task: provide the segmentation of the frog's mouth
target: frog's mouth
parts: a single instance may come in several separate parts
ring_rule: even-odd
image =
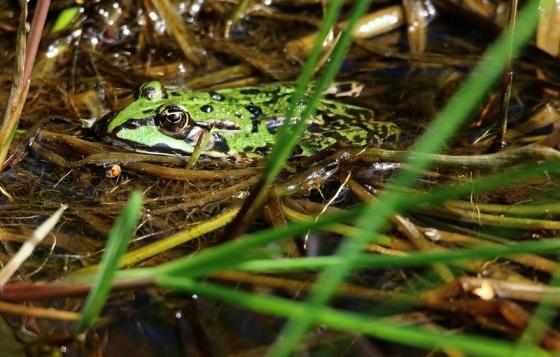
[[[129,120],[109,131],[107,126],[114,117],[111,113],[101,118],[93,127],[95,136],[99,139],[114,146],[123,148],[127,150],[138,152],[167,155],[190,155],[194,149],[194,146],[190,145],[185,141],[173,138],[160,132],[155,123],[155,117],[149,117]],[[168,145],[168,143],[175,143],[180,142],[180,145]]]
[[[124,148],[131,151],[165,155],[190,155],[194,150],[198,142],[201,135],[206,132],[210,135],[209,139],[202,153],[203,155],[218,158],[228,157],[229,148],[226,139],[221,133],[237,132],[241,129],[234,123],[219,122],[223,125],[217,126],[218,122],[208,124],[215,124],[211,127],[196,124],[188,131],[179,135],[171,135],[155,124],[155,118],[151,117],[130,120],[123,124],[115,128],[111,132],[107,131],[107,123],[112,117],[108,116],[96,124],[95,130],[96,136],[113,145]]]

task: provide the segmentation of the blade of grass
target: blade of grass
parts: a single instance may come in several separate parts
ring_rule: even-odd
[[[180,15],[180,13],[174,4],[168,0],[151,0],[151,2],[159,14],[166,24],[165,28],[167,33],[172,36],[187,59],[197,66],[206,65],[207,55],[206,51],[201,44],[198,37],[194,35]]]
[[[316,286],[307,301],[307,308],[304,313],[290,320],[279,338],[269,351],[270,356],[287,356],[294,350],[314,319],[320,308],[325,305],[349,272],[366,244],[375,237],[391,214],[403,207],[406,195],[402,190],[382,193],[383,205],[369,205],[357,220],[358,231],[342,243],[336,254],[342,258],[337,265],[329,267],[322,272],[317,281]],[[485,54],[482,61],[475,69],[456,94],[447,104],[413,147],[413,151],[430,154],[439,151],[450,137],[459,127],[476,105],[483,99],[486,92],[498,78],[507,59],[509,31],[505,31]],[[511,53],[518,53],[523,45],[529,40],[536,26],[539,1],[529,0],[519,16],[519,24]],[[402,172],[395,180],[394,187],[405,188],[413,184],[417,173],[421,172],[429,166],[430,162],[428,158],[420,158],[412,161],[408,160],[405,165],[409,170]]]
[[[483,356],[509,356],[515,351],[515,346],[506,342],[479,336],[470,336],[457,333],[452,335],[442,334],[438,331],[430,332],[419,328],[397,325],[386,320],[365,317],[361,315],[342,312],[326,307],[320,307],[313,317],[313,321],[327,326],[354,334],[359,333],[385,340],[427,349],[447,347],[454,347],[468,354]],[[187,278],[167,275],[162,275],[156,280],[158,285],[163,288],[177,290],[182,292],[206,296],[224,301],[259,312],[290,318],[294,318],[305,313],[308,305],[281,298],[247,293],[206,283],[199,283]],[[549,356],[550,354],[534,346],[523,346],[522,351],[528,356]]]
[[[0,172],[4,167],[4,163],[8,154],[9,148],[15,134],[19,120],[27,94],[29,87],[29,81],[24,81],[26,46],[26,22],[28,9],[27,5],[27,1],[21,1],[21,7],[16,42],[16,54],[13,79],[13,83],[0,130]]]
[[[100,266],[99,272],[96,276],[91,290],[81,311],[81,315],[76,327],[77,332],[81,333],[91,326],[99,314],[108,297],[112,281],[117,269],[119,261],[125,251],[128,244],[137,226],[142,206],[142,192],[134,191],[131,195],[126,205],[114,224],[110,232],[106,247]]]
[[[302,69],[302,71],[296,82],[295,90],[290,100],[290,104],[285,115],[286,120],[277,132],[275,143],[266,161],[263,176],[252,192],[250,196],[244,203],[239,213],[231,225],[232,229],[230,235],[234,237],[242,232],[255,211],[261,204],[266,193],[277,176],[293,150],[298,139],[305,127],[305,119],[302,114],[299,122],[292,126],[290,119],[294,117],[300,102],[305,96],[306,88],[313,76],[316,67],[321,59],[323,43],[336,23],[338,17],[342,6],[342,0],[334,0],[328,2],[327,10],[318,30],[317,41],[314,46]],[[320,90],[317,87],[315,94]],[[310,102],[308,105],[316,105]],[[334,65],[330,62],[329,66]]]
[[[443,263],[473,259],[491,259],[519,254],[534,253],[543,253],[552,254],[560,250],[560,237],[535,242],[531,241],[501,246],[486,246],[448,251],[437,251],[412,253],[405,256],[397,256],[362,254],[356,258],[356,262],[353,268],[375,268],[386,267],[399,268],[411,266],[420,266],[435,263]],[[237,270],[265,272],[273,272],[303,270],[315,270],[338,265],[343,258],[338,256],[323,256],[319,257],[295,258],[281,260],[275,259],[258,259],[242,262],[227,269]]]
[[[18,125],[21,113],[23,109],[29,88],[31,75],[41,36],[50,4],[50,0],[38,0],[36,6],[30,29],[29,35],[26,42],[25,36],[27,9],[27,1],[20,1],[21,7],[20,20],[17,37],[15,70],[13,84],[0,131],[0,171],[4,168],[4,164],[8,153],[9,148]]]
[[[519,357],[523,357],[523,349],[528,346],[539,344],[547,332],[548,328],[553,320],[557,317],[556,311],[558,306],[552,302],[557,300],[557,294],[548,291],[542,298],[540,302],[534,311],[532,317],[519,340],[514,356]],[[556,269],[549,284],[550,287],[560,287],[560,269],[557,264]]]
[[[508,122],[510,102],[512,91],[514,76],[514,72],[512,67],[513,59],[512,49],[516,23],[516,17],[518,4],[518,0],[510,0],[510,4],[508,20],[508,27],[507,31],[511,33],[509,45],[507,62],[506,62],[502,77],[502,91],[500,97],[501,104],[500,111],[501,119],[498,128],[498,132],[492,146],[494,150],[498,151],[502,149],[506,146],[506,137]]]
[[[540,253],[552,254],[560,250],[560,237],[534,242],[524,242],[500,246],[489,246],[470,248],[441,252],[422,252],[410,254],[406,256],[392,256],[363,254],[358,257],[353,268],[367,268],[371,269],[385,267],[399,268],[413,266],[421,266],[434,263],[446,263],[472,259],[493,259],[512,256],[517,254]],[[340,257],[332,256],[304,258],[293,258],[281,260],[275,259],[256,259],[248,252],[240,259],[219,260],[219,266],[214,263],[216,251],[209,250],[207,255],[210,259],[196,261],[199,256],[189,257],[195,261],[195,265],[186,270],[178,268],[173,262],[156,268],[130,270],[119,273],[119,278],[141,278],[148,276],[171,274],[181,274],[182,276],[195,277],[202,275],[208,275],[222,269],[263,272],[280,272],[287,271],[291,272],[305,270],[315,270],[331,266],[335,266],[340,263]],[[238,254],[239,248],[231,254]],[[203,265],[210,266],[204,269]],[[254,237],[248,237],[249,241]]]
[[[312,78],[316,66],[319,62],[321,57],[322,45],[331,29],[336,23],[337,18],[340,11],[341,1],[333,1],[329,3],[326,15],[319,30],[317,40],[310,55],[305,63],[301,74],[296,83],[296,88],[289,105],[286,115],[286,121],[280,128],[276,136],[276,142],[265,164],[264,174],[267,184],[271,184],[291,154],[301,135],[307,126],[306,121],[313,113],[315,108],[322,96],[324,91],[328,85],[334,78],[342,62],[351,42],[351,35],[343,35],[337,44],[334,50],[329,63],[321,75],[312,95],[309,100],[298,122],[293,126],[289,120],[294,117],[300,102],[304,97],[305,93],[305,89]]]
[[[274,229],[264,230],[244,236],[243,239],[233,240],[193,255],[164,264],[155,269],[160,273],[180,272],[191,277],[200,276],[214,272],[243,261],[251,257],[249,254],[250,250],[299,234],[303,234],[310,230],[316,230],[329,225],[339,223],[353,219],[365,210],[364,205],[334,214],[324,215],[314,222],[291,223],[284,227],[278,227]],[[505,177],[501,174],[483,177],[477,181],[458,185],[450,185],[434,189],[424,194],[414,195],[408,195],[404,206],[411,209],[423,203],[435,203],[463,196],[469,196],[474,191],[481,193],[496,188],[501,188],[508,184],[531,177],[535,177],[539,174],[545,176],[551,173],[560,172],[560,161],[550,161],[542,164],[529,164],[509,173]],[[383,202],[379,201],[374,204],[379,207]]]
[[[23,81],[25,83],[30,79],[38,48],[50,5],[50,0],[38,0],[35,9],[31,25],[26,48],[25,63]]]
[[[203,235],[218,229],[230,222],[238,211],[239,207],[235,206],[207,220],[198,223],[187,229],[178,232],[169,236],[135,249],[129,251],[124,254],[120,260],[118,266],[121,267],[131,266],[169,250]],[[96,273],[99,269],[99,265],[91,265],[73,272],[66,280],[77,281],[82,277]]]
[[[82,8],[78,6],[70,6],[60,11],[51,29],[51,33],[59,32],[60,31],[65,30],[71,25],[75,18],[82,10]]]

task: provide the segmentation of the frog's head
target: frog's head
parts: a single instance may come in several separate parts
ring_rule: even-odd
[[[158,81],[153,81],[144,84],[140,87],[137,99],[102,125],[100,133],[105,139],[130,148],[141,151],[171,154],[188,154],[192,153],[203,130],[194,123],[188,111],[184,106],[186,100],[174,95],[169,96]]]

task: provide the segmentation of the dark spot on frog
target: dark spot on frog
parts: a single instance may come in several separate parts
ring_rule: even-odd
[[[248,89],[240,90],[239,93],[245,95],[256,95],[261,93],[262,92],[258,89],[254,88],[252,89]]]
[[[321,126],[317,124],[310,124],[308,127],[307,131],[311,133],[321,133],[326,130]]]
[[[227,143],[227,140],[222,136],[218,134],[214,133],[213,135],[212,133],[212,150],[215,151],[223,153],[228,153],[229,151],[229,147]]]
[[[251,133],[257,133],[260,119],[261,116],[262,118],[263,113],[262,109],[259,107],[251,104],[246,106],[245,107],[246,110],[253,115],[252,122],[252,128]]]
[[[225,99],[225,97],[219,93],[212,91],[208,93],[213,100],[220,101],[224,101]]]
[[[142,113],[145,114],[149,114],[153,111],[150,109],[145,109],[147,110],[143,110]]]
[[[264,146],[255,148],[254,151],[254,152],[263,154],[267,154],[270,150],[272,147],[273,146],[269,143],[268,143]]]
[[[326,107],[325,108],[332,110],[336,110],[338,109],[338,105],[337,105],[333,103],[326,102],[322,104]]]
[[[303,154],[303,150],[301,146],[299,145],[298,145],[294,148],[293,153],[293,155],[298,156],[298,155],[302,155]]]
[[[359,119],[361,120],[359,121],[364,121],[368,119],[372,119],[374,115],[373,111],[369,109],[365,108],[361,108],[355,107],[357,108],[348,108],[345,115],[352,118]]]
[[[344,139],[344,137],[340,132],[339,130],[326,130],[319,133],[314,135],[319,135],[318,138],[320,138],[324,140],[328,138],[335,140],[333,141],[338,141]]]
[[[181,93],[175,91],[172,91],[168,93],[172,96],[176,96],[177,97],[181,96]]]
[[[280,88],[277,88],[269,92],[273,97],[277,97],[280,96],[280,92],[281,92]]]
[[[200,107],[200,110],[206,113],[211,113],[213,111],[213,107],[211,105],[207,104],[208,105],[202,105],[204,106]]]
[[[248,105],[244,108],[248,111],[255,117],[259,117],[263,115],[263,112],[261,108],[257,106],[250,104],[252,105]]]
[[[248,146],[244,148],[243,151],[246,152],[253,152],[254,148],[253,146]]]

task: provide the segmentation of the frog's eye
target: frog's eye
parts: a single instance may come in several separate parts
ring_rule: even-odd
[[[157,116],[156,119],[158,126],[167,131],[173,133],[177,133],[182,131],[186,128],[192,125],[189,114],[180,107],[175,105],[170,105],[163,108]]]
[[[157,81],[152,81],[144,84],[140,87],[139,92],[139,96],[140,98],[144,98],[150,100],[158,100],[162,98],[163,97],[163,93],[161,84]]]

